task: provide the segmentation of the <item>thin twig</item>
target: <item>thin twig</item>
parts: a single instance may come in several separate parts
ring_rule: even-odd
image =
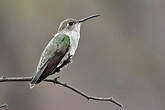
[[[3,108],[9,106],[6,104],[2,104],[1,106],[0,104],[0,108]]]
[[[103,98],[90,96],[81,91],[74,87],[72,87],[72,86],[65,83],[57,80],[59,77],[58,78],[52,79],[53,78],[48,78],[43,81],[48,82],[49,82],[60,85],[69,89],[75,92],[89,100],[105,101],[108,101],[113,103],[117,105],[122,108],[123,106],[122,104],[117,101],[112,97],[108,98]],[[0,82],[19,82],[24,81],[22,82],[27,81],[31,81],[32,77],[0,77]]]

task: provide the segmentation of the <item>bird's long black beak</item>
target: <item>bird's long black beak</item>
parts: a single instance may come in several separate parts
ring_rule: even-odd
[[[100,16],[102,15],[97,14],[95,15],[89,16],[80,20],[78,20],[78,23],[82,23],[83,22],[96,17]]]

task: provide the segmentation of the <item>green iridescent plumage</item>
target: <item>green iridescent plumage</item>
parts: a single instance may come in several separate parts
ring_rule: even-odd
[[[68,51],[70,47],[70,40],[69,36],[68,36],[64,34],[60,34],[58,35],[51,40],[43,52],[40,59],[37,69],[37,71],[33,78],[31,82],[31,85],[36,84],[40,82],[48,76],[48,75],[52,74],[54,73],[52,73],[55,68],[56,70],[56,68],[62,59]]]

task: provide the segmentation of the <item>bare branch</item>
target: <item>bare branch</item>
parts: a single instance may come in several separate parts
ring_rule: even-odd
[[[2,104],[1,106],[0,104],[0,108],[3,108],[9,106],[6,104]]]
[[[72,86],[65,83],[57,80],[59,77],[58,77],[54,79],[50,78],[48,78],[43,81],[48,82],[49,82],[60,85],[69,89],[75,92],[89,100],[105,101],[108,101],[113,103],[122,108],[123,106],[122,104],[117,101],[112,97],[108,98],[103,98],[90,96],[81,91],[74,87],[72,87]],[[32,77],[0,77],[0,82],[18,82],[31,81]]]

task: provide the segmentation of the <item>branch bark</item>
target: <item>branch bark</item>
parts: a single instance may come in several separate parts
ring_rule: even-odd
[[[67,84],[67,83],[62,82],[57,79],[60,77],[58,77],[54,79],[52,78],[48,78],[43,81],[48,82],[50,82],[54,84],[60,85],[67,88],[84,97],[88,100],[93,100],[102,101],[106,101],[111,102],[116,105],[122,108],[124,106],[113,98],[114,97],[106,98],[96,97],[90,96],[76,88],[72,86]],[[31,81],[32,77],[0,77],[0,82],[20,82]],[[0,107],[2,108],[1,105]]]
[[[1,106],[0,104],[0,108],[3,108],[9,106],[6,104],[2,104]]]

